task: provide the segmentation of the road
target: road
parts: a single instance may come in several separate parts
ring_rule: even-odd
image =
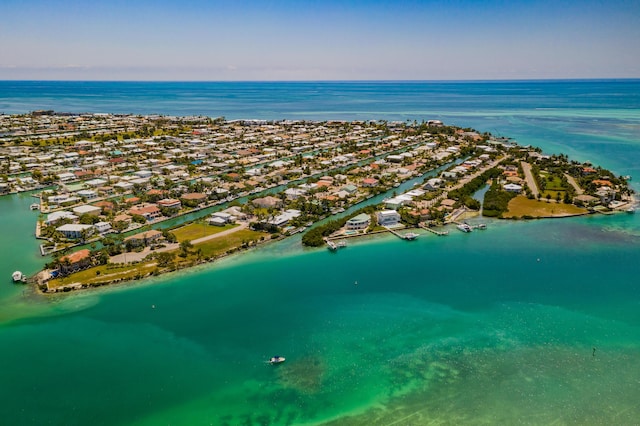
[[[521,164],[525,176],[525,180],[534,197],[537,198],[539,193],[538,187],[531,171],[531,166],[529,163],[522,161]]]

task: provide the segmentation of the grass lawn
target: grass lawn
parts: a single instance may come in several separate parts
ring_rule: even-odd
[[[203,257],[211,257],[220,255],[232,248],[240,247],[243,242],[247,242],[253,240],[258,240],[262,237],[268,239],[271,234],[245,229],[233,233],[222,238],[217,238],[201,243],[194,245],[195,249],[201,249]]]
[[[564,200],[565,192],[567,191],[561,190],[550,190],[548,189],[540,193],[543,201],[544,200],[546,203],[546,198],[547,194],[549,194],[551,198],[551,200],[556,200],[557,195],[559,192],[560,196],[560,200]]]
[[[49,281],[49,288],[53,289],[59,287],[75,283],[89,284],[99,282],[103,282],[118,279],[129,279],[134,277],[139,274],[144,275],[152,271],[156,267],[150,262],[146,262],[133,265],[125,265],[116,268],[112,267],[107,270],[107,265],[102,265],[84,270],[65,277],[53,279]]]
[[[187,225],[170,231],[174,234],[179,242],[187,240],[192,240],[206,236],[216,234],[221,232],[239,226],[234,224],[228,224],[223,227],[211,225],[204,223],[192,223]]]
[[[503,217],[510,218],[527,216],[534,217],[557,217],[568,216],[587,213],[587,210],[570,204],[558,203],[552,201],[548,203],[545,199],[540,201],[528,199],[524,196],[518,196],[509,201],[508,208],[508,212],[503,213]]]

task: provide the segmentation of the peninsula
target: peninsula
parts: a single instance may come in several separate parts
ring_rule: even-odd
[[[572,161],[564,155],[545,155],[539,149],[521,146],[508,139],[444,124],[438,120],[397,122],[379,121],[303,121],[227,120],[223,118],[57,113],[49,110],[20,115],[0,115],[0,194],[30,191],[33,195],[35,237],[42,240],[41,253],[52,257],[41,272],[29,279],[45,292],[69,291],[136,279],[192,266],[270,241],[305,231],[301,243],[312,247],[328,244],[331,249],[353,236],[389,231],[411,240],[419,235],[403,229],[422,229],[445,236],[444,226],[453,222],[466,230],[462,221],[471,215],[509,219],[571,216],[598,212],[633,211],[634,199],[627,180],[595,165]],[[405,181],[414,184],[402,190]]]

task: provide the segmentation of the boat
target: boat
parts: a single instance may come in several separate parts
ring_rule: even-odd
[[[635,207],[630,207],[626,209],[626,212],[630,214],[634,214],[635,212]]]
[[[477,228],[481,230],[486,230],[487,228],[486,224],[480,223],[482,224],[477,225]]]
[[[277,364],[282,363],[285,361],[285,357],[280,356],[276,355],[276,356],[271,357],[269,361],[270,364]]]
[[[34,203],[30,205],[30,210],[34,211],[35,210],[39,210],[40,208],[40,204],[36,203]]]
[[[472,227],[465,223],[462,223],[457,225],[457,229],[458,229],[463,232],[472,232]]]
[[[347,245],[346,241],[339,241],[337,244],[337,248],[345,248]]]
[[[408,233],[404,235],[404,239],[409,240],[415,240],[419,235],[419,234],[411,232]]]
[[[332,241],[327,240],[326,242],[329,250],[334,251],[338,248],[336,244]]]
[[[20,271],[15,271],[12,275],[13,282],[26,282],[26,276]]]

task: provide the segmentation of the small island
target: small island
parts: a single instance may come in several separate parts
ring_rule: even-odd
[[[0,115],[0,195],[30,191],[33,195],[35,237],[41,240],[41,253],[52,257],[41,272],[27,279],[48,294],[140,279],[208,262],[271,241],[302,233],[302,245],[315,247],[325,245],[333,251],[345,246],[350,238],[388,231],[406,240],[415,240],[421,230],[443,237],[452,224],[465,233],[485,225],[465,223],[474,216],[505,219],[530,219],[634,211],[634,197],[627,180],[593,164],[575,162],[563,155],[546,155],[537,148],[520,146],[514,141],[469,129],[446,125],[438,120],[395,122],[381,120],[355,121],[227,120],[223,118],[57,113],[49,110],[20,115]]]

